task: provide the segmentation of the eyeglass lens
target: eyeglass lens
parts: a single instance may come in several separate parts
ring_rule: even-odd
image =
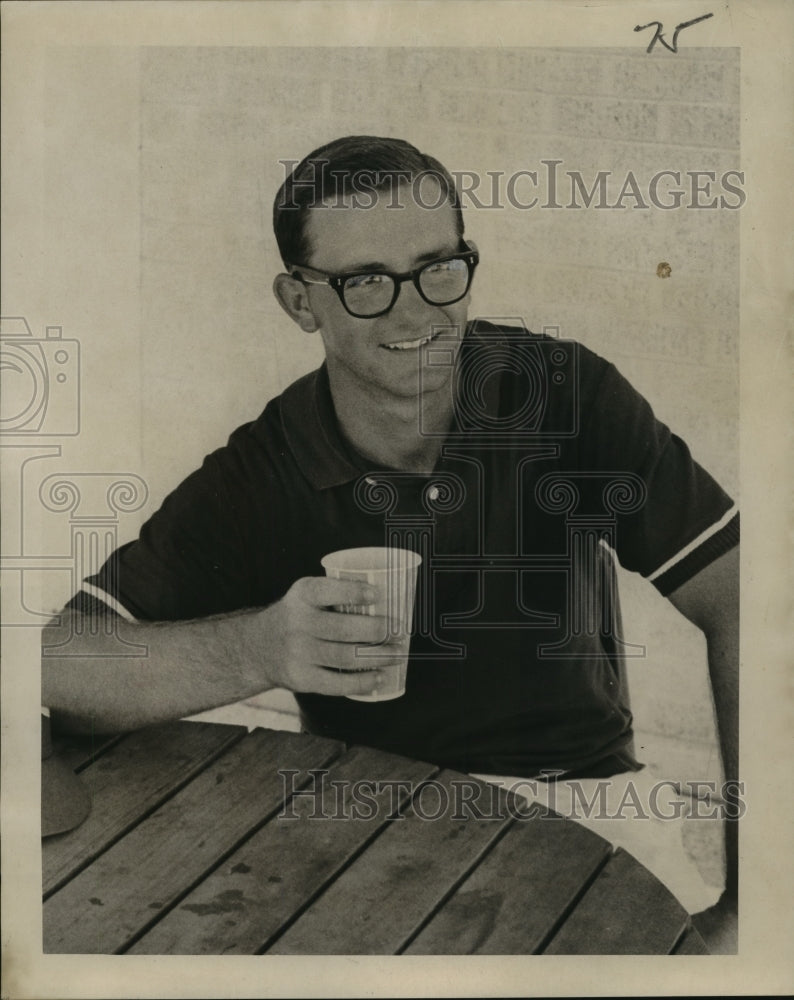
[[[461,298],[466,290],[469,278],[469,269],[466,260],[455,259],[431,262],[419,273],[419,285],[423,294],[430,303],[440,305],[447,304]],[[394,280],[386,274],[373,273],[365,275],[358,275],[348,278],[343,287],[344,300],[347,307],[360,315],[374,314],[389,307],[394,295]]]

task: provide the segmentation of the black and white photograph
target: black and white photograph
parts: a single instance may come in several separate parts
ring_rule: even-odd
[[[785,616],[790,586],[790,287],[791,10],[781,3],[667,3],[256,2],[4,3],[2,356],[3,602],[4,997],[524,996],[541,995],[771,995],[790,991],[791,810],[784,784],[791,702]]]

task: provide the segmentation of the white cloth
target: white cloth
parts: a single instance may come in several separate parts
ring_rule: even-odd
[[[693,799],[674,790],[673,783],[646,766],[642,771],[619,774],[608,778],[559,780],[551,782],[504,776],[478,774],[472,776],[501,786],[530,802],[536,801],[581,824],[632,855],[648,869],[670,890],[689,913],[695,913],[716,903],[722,893],[722,887],[708,884],[684,846],[684,824],[689,823],[720,823],[717,807],[697,803],[701,818],[686,818],[693,808]],[[723,888],[724,883],[724,839],[720,836],[723,846]],[[703,818],[706,811],[716,813],[713,817]]]

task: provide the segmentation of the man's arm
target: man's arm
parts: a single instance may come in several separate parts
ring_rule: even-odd
[[[680,612],[704,632],[707,643],[709,671],[716,710],[719,737],[726,780],[738,780],[739,645],[739,548],[737,546],[715,560],[669,595],[669,599]]]
[[[266,608],[184,622],[136,623],[114,618],[117,634],[123,641],[144,646],[140,656],[118,656],[118,643],[102,629],[93,629],[86,615],[78,631],[78,614],[64,612],[61,623],[43,629],[42,700],[60,726],[77,731],[118,732],[189,715],[277,687],[335,695],[371,693],[382,680],[382,670],[406,653],[401,637],[383,644],[388,622],[382,617],[330,611],[332,605],[371,603],[375,591],[362,582],[308,577],[296,582],[283,598]],[[358,646],[378,644],[377,661],[360,656]],[[58,645],[69,639],[68,653],[58,654]]]
[[[718,732],[726,781],[739,781],[738,731],[739,701],[739,550],[737,546],[718,558],[668,596],[680,612],[704,632],[707,643],[708,665],[716,711]],[[699,927],[709,943],[716,948],[713,935],[725,932],[725,919],[735,918],[738,895],[738,826],[735,820],[725,822],[726,859],[727,865],[726,891],[718,907],[721,926],[709,917]]]

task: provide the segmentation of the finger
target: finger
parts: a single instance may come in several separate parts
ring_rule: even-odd
[[[342,671],[319,667],[311,667],[311,690],[317,693],[335,696],[357,695],[374,693],[381,687],[385,680],[383,672],[378,670]]]
[[[328,577],[304,577],[295,585],[302,600],[315,608],[326,608],[338,605],[345,605],[366,607],[376,602],[379,596],[377,588],[364,581],[354,580],[339,580]]]
[[[343,613],[324,609],[314,611],[310,626],[311,634],[318,638],[329,641],[353,643],[367,643],[372,644],[395,641],[404,633],[404,629],[395,627],[395,623],[385,616],[373,616],[351,613]]]
[[[313,649],[310,662],[316,666],[348,671],[363,672],[375,670],[403,662],[407,653],[407,646],[403,643],[388,643],[381,645],[329,642],[316,642]]]

